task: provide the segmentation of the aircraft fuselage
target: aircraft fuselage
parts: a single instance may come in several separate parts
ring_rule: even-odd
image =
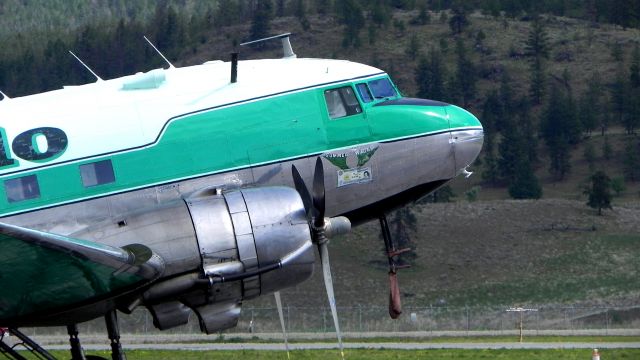
[[[474,161],[482,145],[483,129],[475,117],[461,108],[440,102],[402,97],[387,75],[377,68],[345,61],[310,59],[240,61],[237,83],[228,83],[229,63],[213,62],[186,68],[162,70],[0,102],[0,222],[122,247],[135,241],[148,246],[166,261],[165,278],[196,271],[203,261],[191,219],[181,210],[185,217],[174,216],[172,210],[165,211],[166,224],[149,233],[152,220],[140,220],[144,215],[185,206],[181,201],[208,189],[229,190],[273,186],[294,187],[290,168],[295,165],[307,183],[311,183],[314,163],[319,156],[324,164],[328,217],[343,214],[359,222],[427,193],[451,179]],[[103,310],[88,310],[76,319],[84,320]]]

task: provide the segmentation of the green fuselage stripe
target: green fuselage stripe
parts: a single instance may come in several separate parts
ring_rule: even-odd
[[[425,106],[374,106],[363,104],[364,113],[337,119],[329,119],[324,98],[324,88],[307,90],[184,116],[170,122],[155,145],[105,156],[2,177],[2,180],[34,174],[38,177],[41,194],[40,198],[8,204],[3,184],[0,182],[0,207],[2,216],[75,201],[183,179],[318,153],[333,149],[347,147],[363,143],[378,142],[424,134],[446,131],[449,127],[445,107],[428,107],[433,116],[425,115]],[[80,177],[79,165],[111,158],[116,179],[114,183],[85,188]],[[476,119],[472,117],[456,127],[480,125]],[[326,87],[345,86],[341,84]]]

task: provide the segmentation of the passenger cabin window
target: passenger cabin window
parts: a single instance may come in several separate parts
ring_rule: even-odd
[[[366,83],[361,83],[356,85],[356,87],[361,98],[363,102],[368,103],[374,100]]]
[[[6,180],[4,182],[5,190],[8,202],[13,203],[26,200],[38,198],[40,197],[40,191],[36,175],[30,175],[28,176]]]
[[[371,90],[375,98],[377,99],[381,98],[394,97],[396,96],[396,92],[393,86],[388,78],[382,78],[384,79],[373,80],[368,83]]]
[[[330,118],[334,119],[352,115],[361,113],[362,110],[353,90],[350,86],[327,90],[324,93]]]
[[[111,160],[104,160],[96,162],[82,165],[80,165],[80,171],[82,182],[84,187],[90,187],[115,182],[115,177],[112,165]]]

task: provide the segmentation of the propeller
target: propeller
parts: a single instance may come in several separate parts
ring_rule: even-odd
[[[324,281],[329,303],[331,310],[337,337],[342,358],[344,359],[344,351],[337,313],[336,304],[331,273],[328,248],[328,239],[334,235],[345,234],[349,232],[351,227],[350,221],[345,217],[341,217],[325,218],[325,196],[324,173],[322,161],[319,156],[316,161],[313,179],[313,184],[312,193],[310,194],[303,179],[295,166],[292,166],[292,174],[295,187],[302,199],[309,221],[313,242],[318,246]]]
[[[290,359],[290,354],[287,335],[284,318],[283,310],[280,293],[281,292],[277,291],[274,294],[278,311],[284,338],[286,353],[287,351],[287,359]]]

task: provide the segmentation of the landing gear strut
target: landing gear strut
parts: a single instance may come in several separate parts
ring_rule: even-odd
[[[119,327],[118,327],[116,310],[113,310],[105,315],[106,324],[112,352],[112,360],[127,360],[123,350],[120,342],[120,338]]]
[[[10,359],[21,360],[27,360],[24,356],[14,348],[21,346],[32,353],[37,359],[52,360],[56,360],[53,356],[36,343],[36,342],[17,329],[13,328],[4,329],[0,328],[0,354],[5,356]],[[112,355],[111,356],[112,360],[127,360],[120,342],[120,336],[116,312],[114,309],[105,315],[105,319],[108,335],[110,342]],[[77,324],[67,325],[69,337],[70,349],[72,360],[107,360],[101,357],[90,355],[85,356],[78,335]],[[9,333],[22,341],[12,346],[7,344],[4,339],[6,333]]]
[[[111,358],[114,360],[127,360],[120,342],[120,337],[116,311],[112,310],[105,315],[105,320],[112,353]],[[85,356],[79,340],[77,326],[75,325],[68,325],[67,328],[70,338],[69,340],[71,349],[72,360],[107,360],[101,357],[91,355]]]
[[[397,263],[397,256],[410,250],[409,248],[397,249],[396,248],[391,235],[385,213],[379,217],[379,219],[389,264],[390,295],[389,296],[389,314],[392,319],[397,319],[402,312],[399,286],[397,278],[397,270],[410,267],[409,265],[401,265]]]
[[[85,360],[86,358],[79,339],[77,325],[73,324],[71,325],[67,325],[67,330],[69,337],[70,349],[72,360]]]
[[[55,360],[55,358],[26,335],[15,328],[9,328],[2,331],[0,337],[0,353],[10,359],[23,360],[27,359],[15,350],[16,346],[21,346],[33,354],[37,359]],[[4,339],[6,332],[16,337],[21,341],[11,346],[5,343]]]

